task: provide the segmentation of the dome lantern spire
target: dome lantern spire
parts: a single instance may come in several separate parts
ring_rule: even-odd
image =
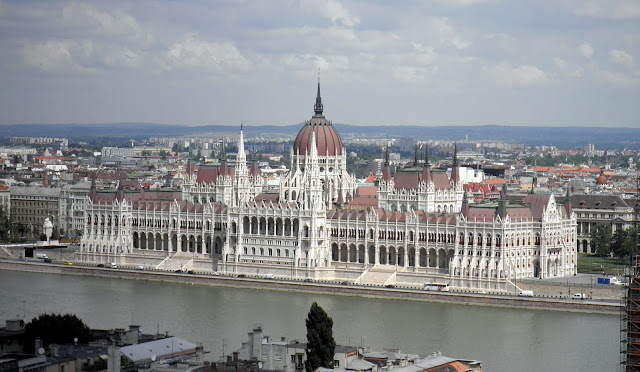
[[[318,76],[318,81],[317,94],[316,101],[314,107],[315,115],[322,115],[323,111],[323,105],[321,100],[320,87],[320,83],[319,78]]]

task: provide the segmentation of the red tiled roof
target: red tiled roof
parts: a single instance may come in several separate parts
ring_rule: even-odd
[[[264,201],[266,203],[270,202],[277,203],[279,200],[279,195],[277,194],[271,194],[264,193],[256,195],[256,196],[254,200],[258,202]]]

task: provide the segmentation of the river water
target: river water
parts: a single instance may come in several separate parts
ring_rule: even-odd
[[[126,328],[131,324],[141,325],[143,333],[168,332],[194,343],[201,342],[209,353],[205,359],[217,360],[221,354],[239,349],[254,324],[262,324],[266,335],[304,341],[306,333],[305,317],[314,300],[327,311],[334,321],[334,337],[338,344],[362,345],[377,348],[399,348],[403,351],[425,355],[437,351],[451,357],[482,360],[484,371],[616,371],[619,363],[619,316],[535,310],[511,309],[379,299],[177,284],[132,280],[31,273],[2,270],[0,274],[0,319],[32,318],[46,312],[77,314],[92,328]]]

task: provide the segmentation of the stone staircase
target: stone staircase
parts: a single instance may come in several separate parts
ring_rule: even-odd
[[[166,257],[161,263],[156,266],[156,269],[168,271],[183,270],[183,271],[193,269],[193,254],[189,252],[179,252],[170,257]]]
[[[0,258],[11,258],[11,259],[15,258],[10,251],[5,248],[6,247],[1,247],[0,252]]]
[[[383,286],[396,283],[396,273],[394,267],[384,267],[387,265],[378,265],[362,273],[359,278],[355,280],[355,283],[366,285],[374,285]]]

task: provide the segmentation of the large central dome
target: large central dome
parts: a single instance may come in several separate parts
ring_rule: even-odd
[[[310,152],[310,147],[312,143],[312,133],[315,133],[318,153],[319,156],[338,156],[343,154],[343,146],[340,136],[330,122],[322,115],[323,111],[323,107],[320,94],[320,85],[318,81],[318,88],[316,100],[314,107],[315,115],[302,127],[297,136],[294,143],[294,153],[305,156]]]

